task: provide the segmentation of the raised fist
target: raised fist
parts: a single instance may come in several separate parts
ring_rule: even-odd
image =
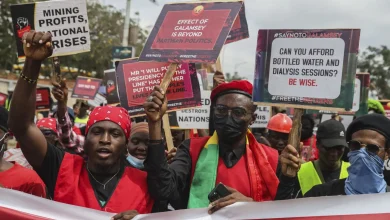
[[[37,61],[42,61],[51,56],[53,52],[53,49],[51,41],[52,35],[48,32],[45,33],[41,32],[31,31],[29,32],[24,34],[22,39],[23,41],[23,45],[24,51],[26,58],[30,58]]]

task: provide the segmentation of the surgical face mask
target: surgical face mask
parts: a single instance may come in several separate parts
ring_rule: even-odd
[[[126,158],[127,160],[133,167],[141,170],[144,169],[144,160],[141,160],[129,154],[127,158]]]
[[[222,117],[218,117],[214,116],[214,126],[217,133],[219,137],[219,140],[221,140],[226,143],[230,142],[229,143],[233,142],[238,141],[241,136],[247,131],[248,127],[246,121],[232,117],[231,115],[227,115],[229,116]]]
[[[384,161],[377,155],[367,151],[366,148],[360,148],[362,149],[352,151],[348,153],[348,157],[351,165],[348,169],[348,173],[349,175],[345,183],[345,192],[347,195],[366,194],[381,193],[385,193],[387,185],[383,175]]]

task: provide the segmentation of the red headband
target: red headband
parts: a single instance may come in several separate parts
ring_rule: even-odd
[[[130,117],[129,116],[127,110],[121,107],[104,106],[102,107],[96,107],[91,113],[88,120],[86,128],[86,133],[88,136],[88,132],[91,127],[96,123],[102,121],[110,121],[117,124],[121,127],[124,132],[127,139],[128,139],[130,135],[131,125]]]
[[[58,133],[57,127],[57,123],[55,118],[44,118],[42,119],[37,122],[37,126],[39,129],[44,128],[51,130],[56,133]]]

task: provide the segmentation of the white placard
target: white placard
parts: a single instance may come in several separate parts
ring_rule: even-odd
[[[176,116],[178,124],[181,129],[208,129],[209,127],[209,122],[210,108],[211,102],[210,97],[211,91],[203,90],[201,90],[201,96],[202,104],[201,108],[195,108],[176,111]]]
[[[52,35],[53,51],[53,56],[61,56],[73,54],[90,51],[90,39],[88,19],[87,13],[86,0],[75,0],[73,1],[49,1],[36,3],[35,9],[34,24],[36,31],[50,31]]]
[[[176,111],[176,117],[179,129],[209,129],[209,124],[210,108],[211,102],[210,97],[211,91],[201,90],[202,108],[197,108],[187,109]],[[257,116],[255,123],[250,128],[265,128],[270,120],[270,116],[271,106],[258,106],[255,113]]]
[[[304,97],[313,98],[318,98],[335,99],[340,95],[341,87],[345,43],[342,39],[336,38],[278,38],[273,41],[271,53],[269,79],[269,91],[271,95]]]
[[[360,95],[361,83],[360,79],[356,78],[355,80],[354,95],[353,100],[353,104],[352,111],[357,112],[359,110],[360,104]]]
[[[256,115],[256,121],[252,124],[251,128],[266,128],[270,119],[271,106],[257,106],[257,109],[255,113]]]

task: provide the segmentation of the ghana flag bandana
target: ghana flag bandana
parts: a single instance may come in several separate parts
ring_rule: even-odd
[[[247,136],[245,157],[247,157],[247,164],[251,189],[251,197],[257,202],[273,200],[276,194],[279,182],[269,162],[266,154],[261,144],[258,143],[252,133],[248,130]],[[208,195],[215,186],[216,182],[219,153],[218,144],[218,136],[215,131],[213,135],[207,142],[201,152],[197,161],[194,174],[191,185],[188,204],[188,208],[203,208],[209,205]]]

